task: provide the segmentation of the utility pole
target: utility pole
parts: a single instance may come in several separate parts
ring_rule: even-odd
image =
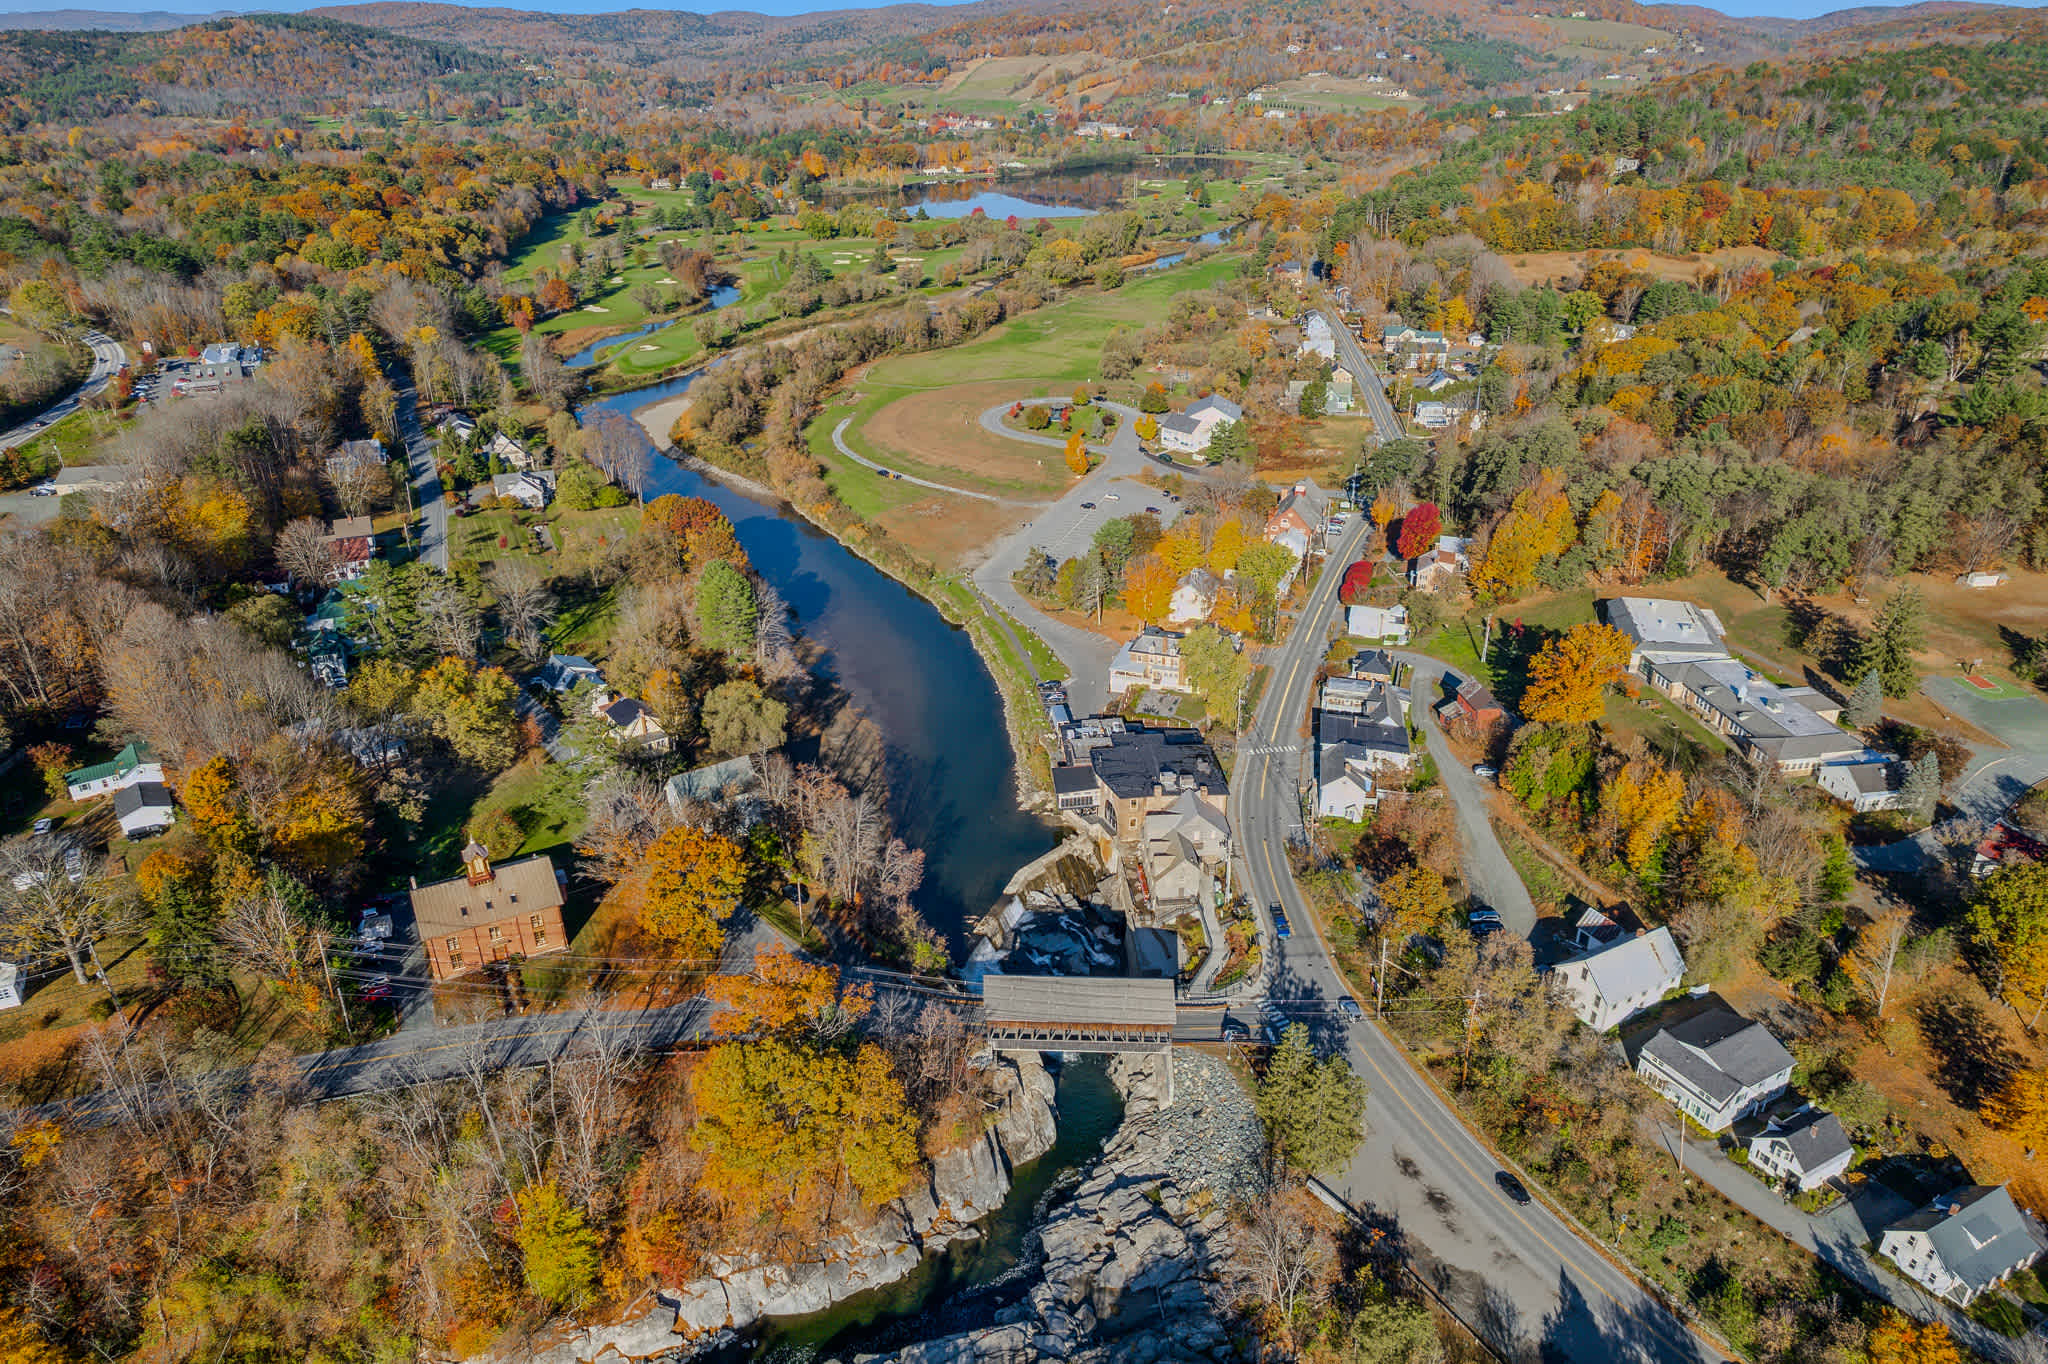
[[[1384,981],[1387,969],[1387,939],[1383,931],[1380,936],[1380,957],[1379,966],[1375,976],[1375,1018],[1383,1018]]]

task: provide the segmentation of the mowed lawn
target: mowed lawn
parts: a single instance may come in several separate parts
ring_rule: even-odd
[[[1006,497],[1053,497],[1069,482],[1059,450],[989,434],[978,426],[978,413],[1000,402],[1036,396],[1067,396],[1075,385],[1099,376],[1101,345],[1116,327],[1144,328],[1164,318],[1175,296],[1210,285],[1236,269],[1236,258],[1221,257],[1165,271],[1109,292],[1090,291],[1008,322],[961,346],[883,359],[850,384],[807,428],[807,446],[826,467],[833,489],[862,516],[873,517],[914,500],[916,491],[843,459],[830,438],[840,421],[852,417],[843,439],[857,452],[914,476]]]

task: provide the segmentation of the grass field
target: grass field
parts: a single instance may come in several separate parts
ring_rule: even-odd
[[[1004,496],[1050,496],[1067,484],[1059,451],[988,435],[975,423],[980,411],[1004,399],[1067,392],[1077,382],[1097,377],[1101,345],[1115,326],[1143,327],[1163,318],[1175,295],[1208,285],[1237,267],[1234,259],[1220,256],[1105,292],[1089,292],[1013,320],[959,347],[890,358],[874,365],[824,409],[805,430],[808,447],[825,466],[834,491],[861,515],[876,520],[926,498],[928,491],[883,478],[838,456],[830,435],[842,418],[853,417],[845,438],[856,451],[914,475]]]
[[[573,512],[552,506],[544,512],[483,511],[450,520],[451,556],[487,565],[495,561],[522,558],[532,560],[545,572],[555,575],[573,574],[608,555],[610,548],[633,536],[641,516],[638,507],[630,506]],[[551,551],[542,551],[531,531],[542,524],[548,527],[557,547]]]
[[[1559,49],[1553,56],[1565,49],[1576,49],[1609,56],[1617,52],[1638,53],[1648,46],[1667,48],[1675,41],[1673,34],[1668,31],[1637,24],[1601,19],[1552,18],[1546,21],[1559,38]]]
[[[1421,109],[1422,101],[1416,98],[1391,99],[1384,92],[1401,87],[1392,82],[1368,84],[1364,79],[1321,75],[1286,80],[1268,89],[1268,97],[1275,102],[1329,110],[1364,110],[1388,108]]]

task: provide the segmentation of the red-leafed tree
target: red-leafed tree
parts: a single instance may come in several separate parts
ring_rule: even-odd
[[[1368,560],[1362,559],[1353,563],[1346,571],[1340,586],[1340,602],[1345,605],[1353,605],[1362,601],[1371,584],[1375,565]]]
[[[1403,559],[1412,559],[1421,555],[1433,546],[1441,535],[1442,525],[1439,510],[1433,503],[1421,502],[1408,511],[1401,521],[1396,542],[1396,551]]]

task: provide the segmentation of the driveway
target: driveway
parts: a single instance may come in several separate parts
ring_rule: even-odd
[[[1883,1228],[1914,1210],[1911,1202],[1872,1179],[1857,1185],[1855,1193],[1821,1214],[1808,1214],[1786,1202],[1752,1174],[1729,1161],[1717,1147],[1688,1139],[1684,1144],[1686,1168],[1764,1224],[1860,1285],[1876,1298],[1921,1321],[1941,1320],[1956,1340],[1986,1359],[2018,1361],[2022,1356],[2016,1343],[1970,1320],[1959,1311],[1877,1264],[1862,1248],[1876,1241]],[[1646,1115],[1644,1146],[1660,1146],[1675,1158],[1674,1130]]]
[[[1475,900],[1499,912],[1506,927],[1525,940],[1533,934],[1538,919],[1534,903],[1498,838],[1490,819],[1486,791],[1493,783],[1477,777],[1451,751],[1433,711],[1441,696],[1446,664],[1426,656],[1402,652],[1396,657],[1412,669],[1409,690],[1411,711],[1424,733],[1428,749],[1436,764],[1440,780],[1454,804],[1465,861],[1463,871]]]
[[[1041,636],[1069,669],[1068,690],[1074,714],[1094,713],[1107,704],[1109,667],[1119,646],[1116,641],[1048,616],[1016,589],[1013,579],[1035,547],[1063,560],[1086,549],[1103,523],[1155,505],[1163,524],[1171,524],[1181,508],[1163,493],[1136,481],[1139,475],[1168,471],[1144,455],[1134,427],[1140,413],[1122,404],[1103,403],[1120,418],[1110,440],[1089,446],[1103,461],[1056,500],[1043,506],[1031,522],[995,543],[971,577],[985,595]],[[1063,448],[1065,439],[1011,430],[1002,423],[1007,403],[981,414],[983,428],[1002,437]],[[1188,475],[1195,472],[1177,464],[1173,470]]]

